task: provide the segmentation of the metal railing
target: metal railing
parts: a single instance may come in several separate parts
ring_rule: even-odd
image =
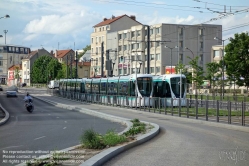
[[[148,99],[132,96],[105,95],[103,94],[91,94],[68,92],[51,89],[47,89],[47,93],[52,95],[82,102],[87,103],[91,103],[103,105],[115,107],[128,108],[143,111],[151,112],[161,114],[165,114],[182,117],[202,120],[209,121],[240,125],[249,127],[249,103],[242,101],[229,101],[213,100],[208,98],[198,97],[197,96],[194,98],[192,97],[185,100],[185,106],[181,106],[181,100],[176,99],[157,98],[153,97]],[[173,106],[176,100],[178,100],[179,106]]]

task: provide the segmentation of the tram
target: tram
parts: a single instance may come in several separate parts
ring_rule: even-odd
[[[67,94],[67,96],[72,97],[72,95],[78,94],[76,97],[82,96],[80,98],[87,101],[114,104],[125,106],[135,107],[146,106],[152,106],[153,100],[151,98],[153,94],[153,76],[150,74],[132,74],[132,75],[112,77],[106,78],[91,78],[85,79],[87,78],[79,79],[61,79],[59,85],[60,94],[64,95]]]
[[[153,77],[153,97],[155,97],[160,98],[160,102],[163,107],[168,106],[186,106],[186,89],[187,85],[186,76],[182,74],[164,74],[166,75],[154,76]]]

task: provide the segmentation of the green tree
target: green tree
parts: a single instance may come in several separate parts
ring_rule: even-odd
[[[79,54],[78,55],[78,59],[82,57],[88,50],[91,50],[91,45],[87,45],[84,49],[83,47],[83,52]]]
[[[222,77],[222,73],[220,71],[221,66],[220,63],[215,62],[211,62],[206,64],[207,68],[207,78],[210,82],[211,88],[213,88],[214,90],[216,80],[217,80]]]
[[[35,61],[32,68],[31,73],[31,77],[32,83],[48,83],[49,77],[49,70],[48,65],[53,58],[49,56],[45,55],[42,56],[35,60]]]
[[[205,81],[203,81],[205,77],[204,77],[203,73],[204,74],[203,68],[202,67],[198,65],[199,58],[198,56],[194,58],[193,59],[189,57],[188,58],[192,60],[189,63],[191,66],[193,70],[192,79],[192,81],[195,85],[197,89],[200,89],[204,82]],[[196,93],[197,95],[197,90]]]
[[[15,77],[16,80],[17,78],[17,83],[18,85],[21,78],[20,75],[20,71],[19,67],[15,67],[15,72],[13,73],[15,73],[14,77]]]
[[[249,81],[249,38],[248,33],[242,33],[240,34],[235,34],[234,37],[229,44],[226,45],[225,50],[226,54],[224,57],[224,59],[226,67],[226,73],[230,79],[231,79],[235,80],[236,84],[240,86],[246,86],[248,91]]]
[[[62,70],[62,64],[57,61],[59,60],[55,59],[51,59],[51,60],[48,65],[48,71],[50,80],[59,79],[60,79],[59,75],[58,74],[60,73],[58,72]]]

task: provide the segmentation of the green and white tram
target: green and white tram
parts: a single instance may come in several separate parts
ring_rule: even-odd
[[[77,79],[64,79],[60,80],[60,90],[63,91],[70,92],[71,96],[73,92],[85,93],[81,95],[81,99],[88,101],[95,102],[107,103],[133,107],[146,106],[152,106],[152,99],[151,99],[153,92],[152,75],[148,74],[131,74],[133,75],[104,78]],[[64,94],[63,92],[60,93]]]
[[[186,76],[182,74],[164,74],[166,75],[154,76],[153,77],[153,97],[158,97],[160,98],[160,102],[163,107],[166,106],[186,106],[186,86],[187,88]]]

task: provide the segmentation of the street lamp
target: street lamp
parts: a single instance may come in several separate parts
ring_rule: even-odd
[[[139,74],[141,74],[141,68],[142,62],[140,60],[139,64],[140,66],[139,70]]]
[[[171,67],[171,75],[172,73],[172,50],[175,48],[178,48],[178,46],[173,47],[173,48],[169,47],[166,45],[165,44],[165,48],[167,48],[171,49],[171,57],[170,61]]]
[[[214,40],[218,40],[222,41],[223,50],[222,53],[222,59],[221,57],[222,61],[222,97],[224,100],[224,43],[226,40],[230,40],[234,39],[232,38],[231,37],[224,40],[221,39],[217,37],[214,37]]]
[[[112,62],[113,66],[112,67],[112,78],[114,73],[114,68],[115,62]]]
[[[6,33],[9,31],[7,30],[2,31],[5,33],[5,46],[6,44]]]
[[[4,15],[6,16],[0,17],[0,19],[5,18],[10,18],[10,16],[8,15]]]

